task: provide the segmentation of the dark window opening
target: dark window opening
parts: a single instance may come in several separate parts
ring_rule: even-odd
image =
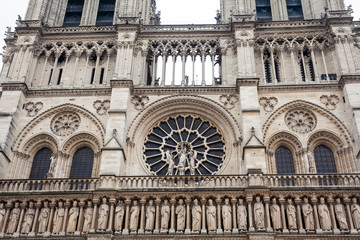
[[[74,155],[71,169],[70,178],[75,179],[87,179],[92,177],[92,173],[94,160],[94,154],[93,150],[87,147],[77,150]]]
[[[260,21],[272,21],[272,17],[271,6],[270,0],[256,0],[256,7],[257,19]]]
[[[275,63],[275,69],[276,73],[275,71],[277,82],[280,82],[280,65],[276,60]]]
[[[96,25],[112,25],[113,23],[115,7],[115,0],[100,0],[99,5],[96,23]]]
[[[95,79],[95,68],[93,68],[92,73],[91,80],[90,84],[93,84]]]
[[[279,174],[295,174],[294,164],[293,161],[293,157],[291,151],[287,148],[283,147],[279,147],[276,151],[275,155],[277,172]]]
[[[59,71],[58,82],[57,80],[57,85],[60,85],[63,72],[63,69],[60,69]]]
[[[286,0],[288,14],[289,20],[303,20],[304,18],[303,11],[302,7],[301,0]]]
[[[104,68],[101,69],[100,78],[100,82],[98,83],[103,84],[103,82],[105,70]]]
[[[271,70],[271,66],[269,62],[267,60],[265,63],[265,72],[266,76],[264,77],[266,77],[266,81],[267,83],[271,83],[272,81]]]
[[[50,85],[53,73],[53,69],[51,69],[49,78],[48,83],[48,85]]]
[[[309,66],[309,68],[311,77],[311,81],[315,81],[315,73],[312,60],[309,60],[309,64],[308,62]]]
[[[47,174],[49,170],[51,162],[52,151],[48,148],[44,148],[40,150],[39,150],[34,157],[31,170],[29,179],[45,179],[47,178]]]
[[[320,145],[315,149],[314,154],[317,173],[322,174],[332,174],[337,173],[334,156],[332,151],[327,147],[323,145]]]
[[[68,3],[66,10],[65,16],[63,24],[64,27],[77,26],[79,26],[81,22],[82,15],[84,4],[84,0],[69,0]]]

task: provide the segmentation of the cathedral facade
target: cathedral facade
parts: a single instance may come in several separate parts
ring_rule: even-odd
[[[360,22],[353,21],[352,9],[345,7],[343,0],[220,0],[215,24],[199,25],[163,25],[154,0],[30,0],[25,19],[18,18],[15,30],[7,29],[0,83],[0,239],[176,239],[360,239],[360,68]]]

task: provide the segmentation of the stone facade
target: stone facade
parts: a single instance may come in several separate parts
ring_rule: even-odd
[[[155,0],[115,0],[113,24],[97,25],[98,12],[102,1],[85,0],[78,26],[63,27],[70,0],[30,0],[25,20],[18,19],[15,31],[8,30],[0,80],[0,238],[15,238],[38,239],[46,236],[61,239],[343,239],[358,239],[360,232],[360,99],[360,23],[352,20],[351,9],[346,9],[342,0],[311,1],[301,0],[303,19],[292,20],[286,0],[270,1],[272,21],[261,21],[256,0],[221,0],[217,25],[160,25]]]

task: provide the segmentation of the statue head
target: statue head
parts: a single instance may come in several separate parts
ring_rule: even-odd
[[[73,207],[77,207],[78,202],[75,200],[73,203]]]
[[[355,198],[352,199],[353,204],[357,204],[357,199]]]
[[[225,205],[229,205],[229,199],[227,197],[225,200]]]
[[[20,202],[15,202],[15,208],[18,208],[20,204],[18,203]]]
[[[3,209],[4,207],[4,203],[2,202],[0,202],[0,209]]]
[[[60,201],[58,203],[59,208],[62,208],[63,207],[63,203],[64,202]]]
[[[138,205],[138,201],[136,200],[134,200],[133,203],[134,206],[137,206]]]
[[[47,208],[49,204],[48,201],[45,201],[44,203],[44,207]]]
[[[277,199],[275,198],[273,198],[272,201],[273,204],[277,204]]]
[[[209,205],[212,206],[213,206],[213,200],[211,199],[207,200],[209,201]]]
[[[150,200],[149,201],[149,206],[153,206],[154,202],[152,199]]]
[[[337,198],[336,201],[337,204],[341,204],[341,199],[339,198]]]
[[[183,199],[179,199],[179,205],[183,205],[184,203]]]
[[[303,197],[305,198],[303,200],[306,205],[308,202],[309,202],[307,197]]]
[[[29,204],[29,208],[33,208],[34,206],[34,202],[30,201]]]
[[[122,206],[124,204],[123,200],[119,200],[117,204],[118,206]]]
[[[194,205],[198,205],[198,199],[194,199]]]
[[[92,201],[88,201],[88,203],[87,201],[88,207],[92,207],[93,203],[92,205]]]
[[[325,198],[323,197],[320,198],[320,203],[323,204],[325,203]]]
[[[292,199],[288,199],[288,204],[291,205],[293,204]]]
[[[164,205],[168,205],[168,200],[166,198],[164,201]]]
[[[241,197],[238,201],[240,205],[243,205],[244,203],[244,201]]]
[[[107,203],[107,198],[105,197],[102,198],[102,203],[105,204]]]
[[[256,196],[256,202],[259,203],[261,202],[261,200],[260,196]]]

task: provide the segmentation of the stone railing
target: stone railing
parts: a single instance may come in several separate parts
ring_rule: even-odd
[[[230,25],[220,24],[197,25],[195,25],[191,24],[193,25],[146,25],[142,27],[142,32],[155,32],[174,31],[206,31],[230,31]]]

